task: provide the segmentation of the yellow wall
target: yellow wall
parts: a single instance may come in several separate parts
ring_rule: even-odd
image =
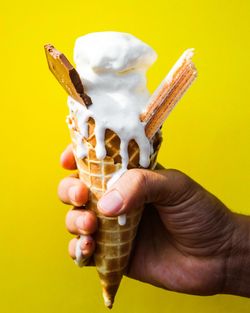
[[[222,199],[231,209],[250,214],[249,193],[250,170],[249,161],[250,154],[249,145],[250,90],[248,73],[250,69],[249,41],[250,0],[213,0],[145,1],[133,0],[121,1],[47,0],[39,1],[15,0],[2,3],[0,20],[1,50],[1,164],[0,271],[0,313],[106,312],[102,302],[98,279],[94,269],[78,269],[68,257],[67,244],[70,238],[64,227],[64,217],[68,208],[58,201],[56,191],[59,180],[67,174],[59,165],[59,154],[70,140],[64,118],[67,114],[66,95],[48,71],[42,45],[50,41],[71,58],[75,38],[88,32],[110,30],[130,32],[152,45],[159,54],[159,59],[149,73],[149,88],[153,90],[185,48],[196,47],[195,61],[200,72],[198,80],[171,115],[164,127],[164,142],[159,159],[165,166],[177,168],[189,174]],[[193,313],[249,312],[250,300],[231,296],[195,297],[168,292],[124,278],[118,294],[113,312],[127,313],[166,312],[176,313],[183,312]]]

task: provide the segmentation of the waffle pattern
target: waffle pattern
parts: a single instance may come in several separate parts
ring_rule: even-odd
[[[94,122],[91,118],[88,123],[89,129],[89,138],[83,140],[88,147],[88,152],[87,157],[80,159],[76,159],[80,179],[88,186],[90,191],[89,198],[86,208],[95,212],[98,219],[98,230],[95,236],[96,243],[96,247],[94,255],[94,261],[101,281],[105,303],[108,307],[112,307],[113,301],[123,275],[127,267],[137,229],[142,213],[143,208],[137,208],[127,215],[126,224],[123,226],[119,225],[117,217],[106,217],[100,214],[97,209],[97,203],[107,189],[107,181],[111,178],[112,174],[121,168],[121,158],[119,154],[120,139],[114,132],[107,130],[105,136],[105,143],[107,155],[103,160],[96,159],[95,148],[96,142],[94,134]],[[128,148],[129,154],[129,168],[139,168],[139,149],[135,141],[131,141]],[[154,140],[154,152],[151,156],[151,160],[149,168],[154,169],[157,155],[161,141],[161,136],[158,132]],[[71,122],[75,127],[71,129],[71,136],[74,149],[76,146],[76,142],[78,130],[77,123],[77,119]],[[73,115],[72,119],[76,119]]]

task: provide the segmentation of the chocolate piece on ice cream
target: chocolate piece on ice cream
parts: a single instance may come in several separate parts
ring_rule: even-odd
[[[68,94],[78,102],[82,104],[87,106],[92,103],[91,98],[84,92],[84,88],[78,73],[68,60],[65,55],[60,52],[56,50],[54,46],[50,44],[44,46],[47,59],[49,67],[51,71]]]

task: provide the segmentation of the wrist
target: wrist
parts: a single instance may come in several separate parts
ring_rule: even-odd
[[[232,235],[231,247],[230,252],[226,261],[225,282],[223,293],[237,295],[241,296],[250,297],[250,217],[238,214],[234,214],[233,217],[235,226]]]

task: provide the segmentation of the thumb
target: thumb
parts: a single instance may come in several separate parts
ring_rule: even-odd
[[[162,170],[154,171],[142,169],[131,169],[124,173],[114,185],[104,195],[98,202],[98,208],[101,213],[107,216],[116,216],[127,213],[134,209],[138,209],[147,203],[151,203],[156,206],[170,206],[181,202],[190,197],[197,188],[197,184],[189,177],[177,170]]]

